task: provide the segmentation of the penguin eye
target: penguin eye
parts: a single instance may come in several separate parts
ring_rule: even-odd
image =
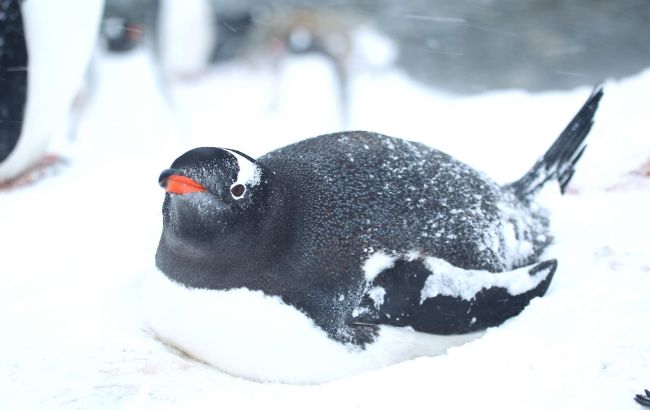
[[[237,199],[242,197],[245,192],[246,189],[244,185],[240,184],[235,184],[237,185],[233,185],[230,189],[230,191],[233,197]]]

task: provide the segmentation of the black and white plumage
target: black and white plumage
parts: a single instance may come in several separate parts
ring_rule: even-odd
[[[65,125],[73,99],[81,86],[94,48],[104,0],[0,0],[0,182],[13,179],[38,162],[44,154],[51,137]]]
[[[499,324],[522,311],[532,298],[545,294],[557,266],[556,260],[539,261],[541,253],[552,240],[545,211],[534,203],[537,193],[549,180],[566,187],[582,149],[603,90],[597,89],[544,157],[521,180],[503,187],[466,165],[441,152],[421,144],[367,132],[348,132],[316,137],[276,150],[255,160],[236,150],[200,147],[183,154],[161,176],[160,184],[167,190],[163,207],[163,230],[155,261],[160,272],[151,276],[145,289],[145,312],[154,331],[164,340],[231,373],[257,379],[304,383],[321,381],[423,355],[443,353],[447,347],[476,338],[485,328]]]

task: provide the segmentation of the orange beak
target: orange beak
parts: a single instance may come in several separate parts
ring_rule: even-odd
[[[182,195],[184,194],[200,192],[206,192],[207,190],[203,185],[192,179],[184,176],[171,173],[172,172],[165,171],[161,176],[160,181],[160,185],[169,193]]]

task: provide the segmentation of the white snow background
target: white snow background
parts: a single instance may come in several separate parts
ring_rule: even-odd
[[[437,357],[425,357],[321,385],[298,386],[253,382],[234,377],[187,357],[155,340],[140,319],[138,294],[141,277],[152,265],[162,224],[161,209],[164,192],[157,185],[158,174],[186,149],[203,145],[234,148],[255,156],[295,141],[340,129],[333,69],[319,57],[290,58],[282,70],[277,101],[273,101],[274,78],[265,67],[236,63],[215,68],[193,81],[174,84],[159,92],[148,53],[137,52],[122,56],[98,55],[95,62],[95,91],[84,112],[74,142],[62,134],[50,148],[69,162],[59,173],[30,186],[0,193],[0,408],[93,409],[207,408],[216,409],[393,409],[397,408],[606,409],[640,409],[632,398],[650,385],[650,184],[631,173],[650,158],[650,70],[628,79],[605,82],[605,94],[584,156],[567,195],[551,203],[556,241],[544,256],[559,258],[559,268],[546,297],[533,300],[523,313],[476,340]],[[590,88],[536,93],[503,90],[465,98],[441,93],[410,80],[394,67],[358,67],[353,74],[350,129],[364,129],[422,142],[451,154],[504,183],[519,177],[541,156],[587,98]]]

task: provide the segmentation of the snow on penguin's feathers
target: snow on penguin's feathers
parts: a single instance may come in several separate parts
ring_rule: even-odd
[[[160,184],[167,190],[163,206],[163,230],[156,256],[157,272],[152,272],[144,287],[144,311],[150,327],[161,339],[229,373],[257,380],[297,383],[321,382],[423,355],[434,355],[479,336],[485,328],[498,325],[521,312],[532,298],[545,294],[557,266],[556,260],[539,261],[541,254],[552,239],[546,212],[534,202],[537,194],[549,180],[564,190],[582,152],[602,91],[598,87],[546,154],[519,180],[503,187],[468,166],[439,151],[417,143],[368,132],[346,132],[317,137],[281,148],[255,160],[236,150],[200,147],[183,154],[160,176]]]

